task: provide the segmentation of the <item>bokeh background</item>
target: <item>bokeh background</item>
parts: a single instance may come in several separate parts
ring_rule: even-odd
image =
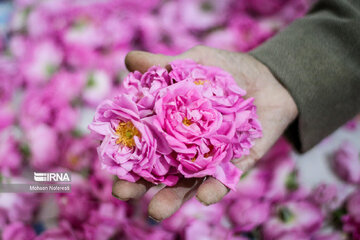
[[[199,44],[235,51],[247,52],[273,36],[298,18],[304,16],[314,1],[308,0],[69,0],[18,0],[14,1],[0,1],[0,182],[5,183],[27,182],[35,171],[66,171],[72,173],[72,192],[58,194],[0,193],[0,225],[1,239],[10,240],[52,239],[57,240],[90,239],[94,240],[137,239],[193,239],[199,240],[248,239],[319,240],[360,239],[360,136],[359,117],[352,120],[309,152],[301,156],[295,153],[283,138],[253,170],[243,176],[236,192],[232,192],[220,203],[207,207],[203,206],[194,199],[185,204],[174,216],[160,223],[148,218],[146,209],[150,198],[160,187],[152,189],[142,200],[123,202],[111,196],[113,176],[101,170],[96,151],[97,144],[88,135],[87,125],[91,122],[96,106],[103,100],[116,94],[122,79],[127,73],[124,64],[125,53],[135,49],[172,55],[180,53]]]

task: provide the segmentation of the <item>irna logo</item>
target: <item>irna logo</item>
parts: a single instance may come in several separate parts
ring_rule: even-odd
[[[34,181],[39,182],[69,182],[71,181],[70,174],[68,173],[63,173],[59,172],[55,173],[42,173],[34,172]]]

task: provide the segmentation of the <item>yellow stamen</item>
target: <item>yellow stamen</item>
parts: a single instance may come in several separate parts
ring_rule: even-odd
[[[195,79],[194,84],[199,85],[204,85],[205,83],[206,81],[207,83],[207,80],[203,80],[199,79],[200,80],[196,80]]]
[[[185,116],[182,122],[184,125],[189,126],[193,123],[192,120],[191,120],[186,117]]]
[[[190,160],[193,162],[195,162],[197,158],[195,157],[194,157]]]
[[[116,144],[123,145],[127,147],[131,148],[135,146],[135,142],[134,137],[136,136],[139,138],[141,138],[141,134],[131,121],[126,121],[128,122],[120,122],[117,128],[116,129],[116,134],[120,137],[116,140]]]
[[[69,158],[69,162],[71,166],[76,166],[79,162],[80,161],[80,157],[76,155],[71,155]]]

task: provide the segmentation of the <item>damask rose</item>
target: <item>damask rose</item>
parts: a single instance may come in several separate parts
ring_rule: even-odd
[[[179,177],[194,178],[213,176],[233,190],[242,172],[229,161],[248,154],[256,139],[262,136],[261,126],[257,119],[256,108],[253,104],[253,98],[243,99],[247,92],[240,88],[230,74],[218,68],[200,65],[190,60],[178,60],[170,63],[171,70],[156,66],[152,67],[144,74],[138,72],[130,73],[125,79],[118,95],[112,100],[105,100],[97,109],[94,120],[90,126],[91,130],[99,135],[102,142],[98,150],[103,167],[120,178],[133,182],[141,178],[154,183],[175,184]]]
[[[98,149],[98,153],[102,161],[102,166],[111,173],[117,175],[120,179],[124,179],[132,182],[137,181],[141,177],[149,181],[157,183],[160,182],[169,185],[175,184],[178,178],[169,174],[170,165],[167,157],[161,156],[160,153],[168,153],[167,149],[163,150],[162,146],[158,145],[158,141],[154,136],[151,130],[145,123],[143,119],[140,119],[138,107],[134,101],[127,95],[120,95],[113,100],[108,100],[100,104],[95,115],[93,123],[89,126],[91,130],[99,135],[102,142]]]

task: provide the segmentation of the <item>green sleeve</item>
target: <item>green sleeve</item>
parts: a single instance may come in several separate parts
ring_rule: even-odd
[[[249,53],[266,65],[274,75],[289,91],[298,107],[299,116],[289,128],[286,133],[296,148],[301,152],[307,151],[328,135],[360,112],[360,0],[320,0],[304,18],[295,21],[287,28],[259,47]]]

